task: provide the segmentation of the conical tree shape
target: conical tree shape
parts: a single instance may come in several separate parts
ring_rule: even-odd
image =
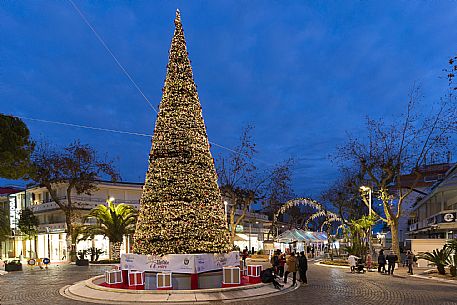
[[[134,252],[142,254],[201,253],[225,252],[231,250],[223,204],[218,186],[214,163],[211,154],[201,108],[187,50],[179,11],[176,12],[175,30],[171,45],[163,94],[154,132],[148,170],[141,200],[141,205],[134,240]]]

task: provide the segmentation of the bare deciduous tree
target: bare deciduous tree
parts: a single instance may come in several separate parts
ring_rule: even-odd
[[[444,157],[447,153],[451,128],[455,117],[455,108],[453,104],[452,96],[443,99],[437,104],[435,109],[430,109],[426,114],[417,107],[420,99],[420,89],[415,85],[409,94],[409,98],[404,114],[388,123],[383,120],[375,120],[367,117],[366,129],[368,134],[364,140],[350,135],[346,144],[339,148],[338,158],[345,163],[350,161],[360,169],[361,177],[368,182],[382,204],[383,213],[373,213],[390,227],[392,238],[392,248],[399,254],[398,220],[403,214],[403,204],[422,177],[419,168],[425,163],[427,156],[434,156],[436,161],[440,156]],[[402,183],[400,175],[411,172],[415,174],[416,178],[414,183],[406,188]],[[368,199],[363,195],[364,204],[368,205]]]
[[[96,152],[91,146],[76,141],[65,147],[63,151],[55,150],[45,143],[40,145],[35,151],[32,157],[32,169],[31,176],[33,180],[47,189],[52,199],[65,214],[67,247],[71,260],[75,259],[76,242],[77,238],[76,229],[78,220],[82,220],[79,212],[81,205],[73,201],[72,191],[78,194],[90,194],[97,189],[95,181],[103,174],[108,176],[112,181],[116,181],[120,180],[120,176],[114,168],[112,161],[102,160],[97,157]],[[66,196],[58,196],[58,188],[63,186],[65,185]]]
[[[235,238],[237,226],[243,222],[251,205],[258,201],[263,201],[268,209],[272,211],[283,202],[284,197],[291,193],[290,184],[291,176],[291,161],[287,161],[274,167],[271,171],[259,172],[254,164],[253,156],[256,154],[255,144],[251,134],[253,127],[249,125],[243,129],[240,139],[240,142],[226,158],[220,157],[218,161],[217,171],[222,195],[228,199],[227,209],[229,228],[232,244]],[[237,210],[240,211],[237,216]]]

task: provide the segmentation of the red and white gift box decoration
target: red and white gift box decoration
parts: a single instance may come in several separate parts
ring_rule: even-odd
[[[170,272],[164,272],[160,273],[157,273],[156,277],[157,289],[171,289],[172,287],[172,273]]]
[[[120,270],[108,270],[110,271],[105,271],[105,282],[108,284],[119,284],[123,282],[122,275],[122,271]]]
[[[239,267],[235,267],[230,266],[226,267],[223,267],[223,284],[240,284],[241,282],[240,269]]]
[[[144,272],[138,271],[133,271],[129,270],[128,277],[128,282],[129,286],[137,286],[144,285]]]
[[[262,270],[262,265],[248,265],[247,268],[248,272],[248,276],[253,277],[260,277],[260,274]]]

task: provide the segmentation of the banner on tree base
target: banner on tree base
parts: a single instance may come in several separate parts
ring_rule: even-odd
[[[163,256],[131,254],[122,254],[120,262],[121,268],[125,270],[151,271],[156,272],[163,272],[186,273],[190,274],[195,273],[199,273],[216,270],[220,270],[226,266],[240,266],[240,256],[238,252],[234,251],[229,253],[201,254],[171,254]]]

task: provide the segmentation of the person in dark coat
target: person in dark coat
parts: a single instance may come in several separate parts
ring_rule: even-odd
[[[279,277],[281,277],[281,279],[284,275],[286,260],[286,257],[284,253],[281,253],[279,256]]]
[[[386,258],[384,254],[384,250],[382,249],[381,249],[378,256],[378,272],[380,272],[385,273],[386,271],[385,267],[386,263]]]
[[[272,268],[268,268],[262,271],[261,270],[260,277],[263,283],[273,283],[273,284],[276,289],[280,289],[284,286],[282,285],[278,283],[280,282],[276,281],[276,277],[274,274],[274,269]]]
[[[415,260],[415,255],[409,250],[408,249],[406,256],[406,261],[408,268],[408,273],[412,275],[413,273],[413,264]]]
[[[398,256],[396,255],[394,251],[393,251],[387,255],[386,258],[386,259],[388,263],[388,274],[393,275],[395,267],[395,264],[398,260]]]
[[[307,258],[304,252],[305,251],[302,251],[298,259],[298,264],[300,279],[303,283],[307,284],[307,278],[306,274],[308,267],[308,263]]]
[[[279,274],[279,260],[280,250],[276,250],[278,251],[275,251],[273,257],[272,255],[270,263],[272,264],[272,265],[275,275]]]
[[[246,267],[247,266],[246,264],[246,260],[248,256],[248,251],[247,247],[243,250],[242,254],[242,258],[244,266],[242,267]]]

